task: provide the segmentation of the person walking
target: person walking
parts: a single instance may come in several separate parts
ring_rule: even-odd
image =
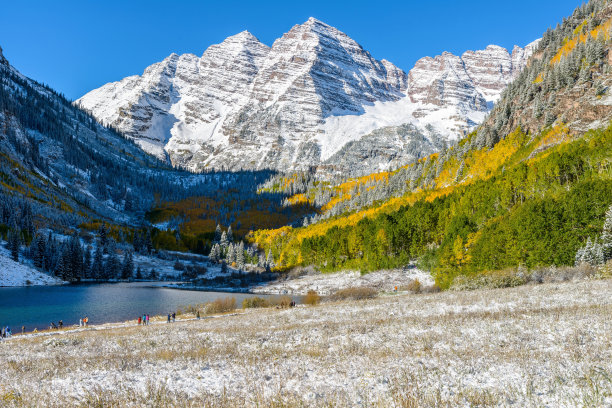
[[[167,316],[167,323],[170,323],[171,321],[171,316],[170,312]]]
[[[146,314],[146,325],[149,325],[149,314]]]
[[[83,320],[81,317],[79,320],[79,327],[82,327],[83,325]]]
[[[88,325],[89,320],[87,316],[84,318],[84,326],[87,327]]]
[[[141,324],[142,317],[140,315],[138,318],[138,325],[142,325]]]
[[[62,329],[63,327],[63,322],[61,319],[59,322],[59,329]]]
[[[174,323],[176,318],[176,314],[174,311],[172,314],[172,320]]]
[[[198,310],[196,314],[197,321],[198,320],[200,320],[200,311]]]
[[[21,331],[23,336],[24,333],[25,335],[25,326],[22,326]]]

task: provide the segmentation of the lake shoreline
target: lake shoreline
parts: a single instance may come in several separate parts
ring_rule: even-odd
[[[200,305],[228,297],[234,297],[239,307],[244,299],[257,296],[266,298],[269,296],[249,293],[196,290],[190,287],[168,287],[170,282],[135,282],[85,283],[57,286],[38,286],[0,289],[0,327],[9,326],[13,332],[20,332],[23,325],[28,333],[36,329],[46,329],[62,320],[65,327],[76,327],[81,319],[88,317],[91,324],[124,322],[137,319],[139,315],[162,316],[185,309],[191,305]],[[296,298],[297,303],[301,299]]]

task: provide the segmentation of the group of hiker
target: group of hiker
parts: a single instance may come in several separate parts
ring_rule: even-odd
[[[138,317],[138,325],[149,325],[149,314],[143,314],[143,315]]]
[[[6,326],[1,328],[0,333],[0,339],[8,338],[12,336],[12,332],[10,327]],[[138,325],[149,325],[150,319],[150,314],[144,314],[138,317]],[[56,324],[55,322],[51,322],[49,326],[49,330],[58,330],[63,329],[64,325],[62,319]],[[87,327],[89,322],[89,318],[87,316],[79,319],[79,327]],[[167,323],[176,322],[176,313],[172,312],[167,314]],[[196,311],[196,318],[200,321],[200,311]],[[25,326],[22,326],[22,334],[25,334]],[[34,333],[38,333],[38,329],[34,329]]]
[[[8,326],[4,327],[3,326],[0,330],[0,340],[3,339],[7,338],[12,337],[13,334],[11,328]],[[22,326],[21,329],[21,334],[25,334],[25,326]]]
[[[8,338],[12,336],[12,332],[9,326],[5,326],[7,327],[2,327],[0,331],[0,337],[1,339]]]
[[[61,320],[59,320],[58,324],[56,324],[53,322],[50,323],[49,330],[55,330],[62,329],[63,327],[63,321]]]

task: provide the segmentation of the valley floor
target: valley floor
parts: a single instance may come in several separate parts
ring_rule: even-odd
[[[533,285],[505,289],[382,296],[373,300],[333,303],[288,309],[254,309],[221,318],[179,321],[173,324],[158,322],[144,328],[128,324],[48,335],[17,336],[0,344],[0,405],[60,407],[73,405],[94,406],[369,406],[381,407],[454,406],[544,406],[559,407],[612,406],[612,280],[594,280],[581,282]]]
[[[324,296],[330,295],[341,289],[360,287],[367,287],[374,288],[380,292],[402,291],[417,279],[424,289],[433,287],[434,281],[429,273],[413,267],[408,267],[403,269],[382,270],[361,274],[357,271],[344,271],[332,273],[321,273],[312,271],[301,276],[291,277],[282,277],[278,280],[267,283],[251,288],[250,292],[254,293],[287,295],[306,295],[309,290],[313,290]]]

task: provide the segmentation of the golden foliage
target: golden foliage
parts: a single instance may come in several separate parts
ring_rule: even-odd
[[[610,29],[612,25],[612,18],[588,32],[582,32],[585,25],[586,21],[579,26],[574,33],[576,35],[571,39],[567,39],[554,57],[550,60],[551,66],[561,61],[563,57],[570,54],[579,43],[585,43],[589,38],[593,38],[597,39],[601,34],[606,41],[610,39]]]

